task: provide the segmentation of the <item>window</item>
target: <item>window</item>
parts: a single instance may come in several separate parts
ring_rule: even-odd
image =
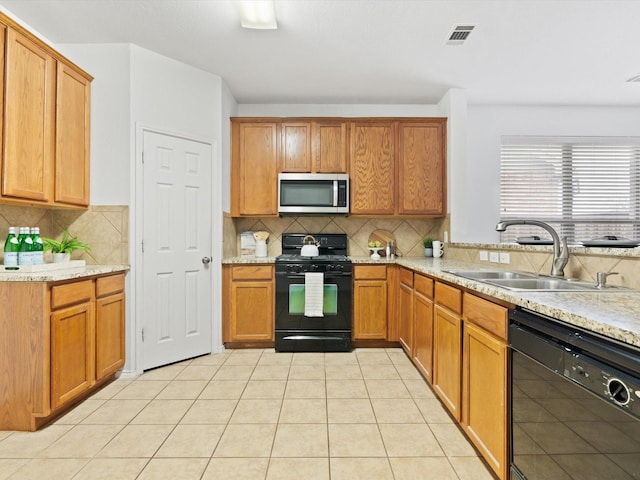
[[[571,244],[608,235],[614,235],[631,239],[640,239],[640,137],[507,137],[502,137],[500,188],[500,220],[524,218],[540,220],[548,223],[555,228],[561,238],[566,236]],[[548,238],[548,233],[535,226],[525,225],[514,225],[501,234],[501,242],[514,242],[518,237],[535,235]]]

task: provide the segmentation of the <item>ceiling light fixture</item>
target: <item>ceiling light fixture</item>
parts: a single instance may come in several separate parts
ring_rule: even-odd
[[[237,2],[242,27],[256,29],[277,29],[277,24],[275,12],[274,0],[238,0]]]

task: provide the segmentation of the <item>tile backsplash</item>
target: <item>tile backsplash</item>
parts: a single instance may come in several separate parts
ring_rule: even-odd
[[[39,227],[42,236],[60,239],[64,228],[68,226],[71,234],[78,237],[82,241],[88,243],[92,251],[88,253],[78,251],[73,254],[72,259],[83,259],[89,264],[129,264],[129,206],[92,206],[87,210],[75,210],[47,209],[31,207],[0,205],[0,233],[2,245],[9,226],[20,226]],[[0,250],[0,258],[3,256]],[[45,259],[49,258],[47,253]]]
[[[371,233],[377,230],[385,230],[391,232],[395,237],[398,250],[405,256],[418,256],[423,255],[423,247],[421,239],[426,236],[442,240],[445,231],[449,229],[449,218],[425,219],[360,218],[345,216],[303,216],[297,217],[291,216],[267,218],[232,218],[225,214],[223,222],[223,231],[224,244],[223,253],[225,257],[239,256],[239,237],[241,232],[249,230],[254,231],[264,230],[270,233],[268,241],[268,256],[278,256],[281,252],[281,237],[283,233],[346,233],[349,241],[348,252],[350,256],[365,256],[370,254],[367,248],[368,239]]]

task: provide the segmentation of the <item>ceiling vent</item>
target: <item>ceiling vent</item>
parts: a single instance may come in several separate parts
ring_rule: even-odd
[[[455,25],[450,32],[448,37],[445,43],[447,45],[453,45],[457,46],[459,45],[463,45],[475,27],[475,25],[471,25],[467,24],[461,25]]]
[[[639,83],[640,83],[640,74],[638,74],[626,80],[626,82]]]

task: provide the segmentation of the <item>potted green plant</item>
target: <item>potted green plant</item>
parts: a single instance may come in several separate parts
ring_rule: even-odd
[[[90,246],[86,243],[79,241],[77,237],[70,234],[69,227],[66,227],[63,232],[62,238],[60,241],[50,238],[44,237],[42,238],[45,251],[50,250],[52,251],[54,263],[66,262],[70,261],[71,253],[78,249],[87,252],[91,252]]]
[[[427,257],[432,257],[433,255],[433,243],[434,239],[430,237],[423,237],[422,241],[424,248],[424,256]]]

